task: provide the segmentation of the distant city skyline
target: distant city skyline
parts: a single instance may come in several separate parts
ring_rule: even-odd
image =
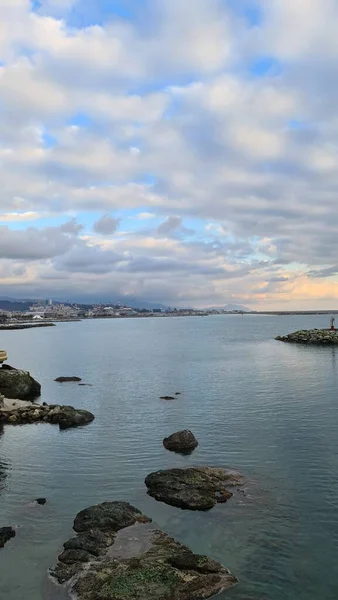
[[[330,310],[338,306],[337,215],[338,154],[336,69],[338,54],[336,39],[338,4],[330,0],[315,3],[311,0],[118,0],[2,0],[0,8],[0,179],[0,296],[93,302],[111,298],[128,302],[129,297],[159,305],[200,308],[238,303],[254,310]]]

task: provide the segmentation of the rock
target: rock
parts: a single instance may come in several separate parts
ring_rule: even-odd
[[[90,516],[85,526],[94,527],[65,543],[57,565],[51,569],[51,574],[60,583],[68,582],[67,590],[79,600],[183,600],[199,600],[208,598],[225,590],[237,582],[236,578],[221,564],[205,556],[196,555],[192,551],[149,524],[149,519],[135,508],[125,502],[108,502],[85,510],[78,514],[73,525],[83,523],[84,515]],[[107,522],[108,513],[113,518]],[[108,525],[109,533],[105,530]]]
[[[43,402],[42,406],[46,407],[49,405],[45,402]]]
[[[58,420],[59,426],[62,430],[75,427],[82,426],[87,424],[94,420],[94,415],[88,411],[79,409],[75,409],[72,407],[62,407],[60,412],[58,416]]]
[[[80,383],[77,385],[82,386],[92,387],[92,384],[84,383]]]
[[[5,369],[3,364],[0,368],[0,393],[4,395],[5,397],[10,399],[33,400],[40,396],[41,392],[41,385],[31,376],[29,372],[17,369],[5,367]]]
[[[87,532],[93,529],[99,530],[108,533],[115,533],[121,529],[125,528],[134,524],[143,516],[141,512],[126,502],[105,502],[101,504],[92,506],[78,513],[74,521],[74,530],[79,533],[83,532]]]
[[[163,440],[163,444],[166,449],[177,452],[186,453],[190,453],[198,446],[198,442],[193,434],[190,430],[185,430],[174,433],[168,437]]]
[[[233,494],[227,488],[242,485],[244,481],[241,475],[235,472],[220,468],[200,467],[164,470],[152,473],[146,477],[145,482],[148,489],[148,494],[157,500],[183,509],[198,510],[208,510],[214,507],[218,502],[224,502],[230,498]]]
[[[11,527],[4,527],[0,528],[0,548],[3,548],[6,543],[12,538],[13,538],[17,535],[16,534],[15,530]]]
[[[54,381],[62,383],[67,382],[80,382],[82,378],[74,376],[72,377],[64,377],[62,376],[57,378]]]
[[[47,503],[47,499],[45,498],[37,498],[36,501],[37,504],[40,505],[45,505]]]
[[[160,399],[165,400],[174,400],[175,398],[171,396],[163,396],[161,397],[160,398]]]
[[[277,336],[275,339],[283,342],[305,344],[312,345],[338,345],[338,330],[324,330],[314,329],[312,330],[302,330],[294,332],[284,336]]]
[[[181,395],[181,392],[175,392],[176,397],[177,395]]]
[[[95,556],[100,556],[105,554],[108,547],[113,544],[114,534],[108,535],[110,534],[105,533],[99,529],[92,529],[87,532],[80,534],[74,537],[69,540],[64,545],[65,550],[83,550],[88,552]]]
[[[12,423],[17,423],[17,419],[18,420],[16,415],[12,415],[8,418],[8,422],[14,424]]]

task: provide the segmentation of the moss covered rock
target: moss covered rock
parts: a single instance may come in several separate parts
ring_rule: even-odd
[[[129,504],[118,502],[91,507],[80,513],[75,520],[74,526],[83,525],[84,514],[89,515],[85,527],[95,524],[95,528],[79,535],[65,544],[65,550],[59,557],[59,562],[51,571],[52,576],[56,577],[59,583],[68,582],[69,591],[81,600],[200,600],[217,594],[236,583],[236,579],[227,569],[217,562],[205,556],[196,555],[189,549],[150,525],[149,519]],[[134,519],[134,525],[124,526],[130,519]]]

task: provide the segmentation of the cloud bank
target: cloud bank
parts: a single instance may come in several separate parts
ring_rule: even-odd
[[[338,86],[336,82],[338,5],[334,0],[293,0],[193,0],[126,0],[118,10],[105,0],[2,0],[0,7],[0,295],[110,300],[130,295],[167,304],[205,306],[238,302],[259,309],[335,308],[338,295],[337,242],[338,141]]]

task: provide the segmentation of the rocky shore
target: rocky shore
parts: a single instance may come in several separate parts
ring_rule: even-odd
[[[206,556],[196,555],[192,551],[150,524],[150,519],[144,515],[136,508],[125,502],[106,502],[81,511],[75,518],[74,530],[79,534],[64,544],[64,551],[59,555],[57,565],[51,569],[51,574],[60,583],[67,583],[68,591],[79,600],[93,600],[113,598],[121,600],[164,600],[164,598],[180,600],[197,600],[209,598],[225,590],[237,582],[236,578],[222,565]]]
[[[70,406],[48,405],[41,405],[33,404],[29,402],[19,400],[11,401],[0,395],[0,424],[22,425],[26,424],[39,422],[59,425],[60,429],[66,429],[74,427],[86,425],[94,420],[94,415],[86,410],[76,409]]]
[[[279,341],[291,343],[307,344],[320,345],[338,345],[338,330],[320,329],[314,329],[312,330],[300,330],[289,334],[284,336],[277,336],[275,339]]]

